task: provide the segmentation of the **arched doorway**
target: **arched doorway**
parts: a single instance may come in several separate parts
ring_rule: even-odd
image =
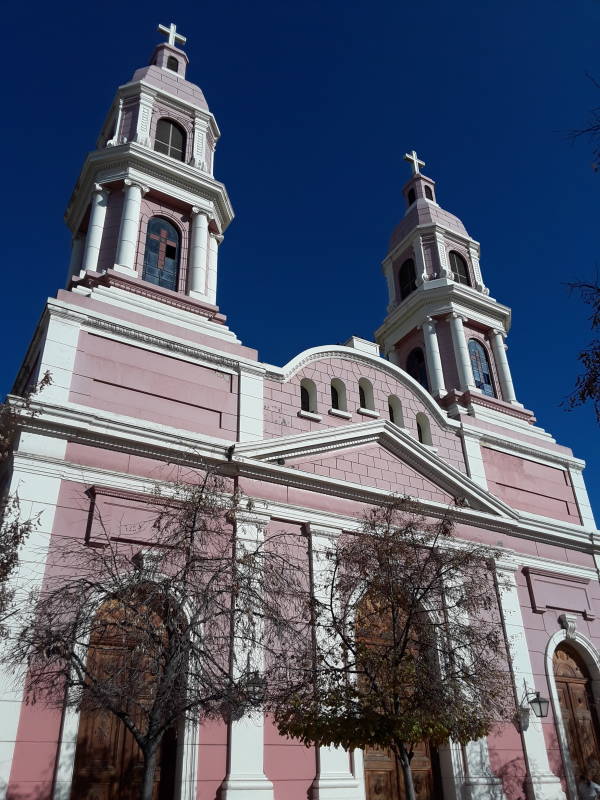
[[[70,800],[136,800],[140,796],[143,774],[143,756],[132,734],[116,715],[102,706],[87,690],[83,693],[78,726]],[[105,686],[115,685],[114,696],[127,695],[129,674],[128,665],[132,658],[135,648],[135,619],[130,619],[126,625],[122,625],[122,605],[116,598],[102,604],[97,613],[87,655],[88,673],[99,676]],[[178,737],[178,726],[172,726],[163,737],[154,779],[153,800],[173,800],[175,795]],[[137,696],[131,695],[121,705],[142,731],[147,723],[144,711],[152,704],[153,685],[144,662],[142,669],[143,686]],[[153,618],[157,630],[161,631],[161,617],[141,604],[138,613]],[[141,686],[134,681],[132,685]]]
[[[562,641],[556,649],[553,656],[553,668],[557,694],[573,770],[577,780],[583,772],[589,772],[595,781],[600,781],[600,730],[591,688],[591,681],[588,669],[583,659],[574,647]]]
[[[395,757],[391,752],[373,748],[366,748],[364,754],[366,800],[405,800],[404,784],[402,774],[402,770]],[[415,751],[411,765],[416,795],[419,800],[441,800],[443,795],[437,750],[424,741],[415,746]]]

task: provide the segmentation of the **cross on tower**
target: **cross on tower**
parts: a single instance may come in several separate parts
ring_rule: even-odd
[[[168,44],[171,46],[176,47],[178,42],[182,44],[182,45],[186,43],[186,37],[178,33],[177,32],[176,26],[173,22],[168,27],[161,24],[159,24],[157,30],[162,33],[168,36]]]
[[[420,174],[420,167],[425,167],[425,162],[419,159],[415,150],[412,151],[404,155],[404,160],[411,162],[412,172],[413,170],[413,175]]]

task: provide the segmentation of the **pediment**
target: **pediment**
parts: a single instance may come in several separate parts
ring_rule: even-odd
[[[515,518],[515,512],[472,480],[469,476],[448,464],[431,448],[417,441],[405,430],[383,420],[368,422],[236,445],[235,459],[260,461],[278,465],[284,469],[319,479],[342,482],[346,484],[403,494],[426,501],[448,505],[458,502],[473,509],[498,516]]]

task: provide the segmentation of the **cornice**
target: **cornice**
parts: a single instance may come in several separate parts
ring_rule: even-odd
[[[436,420],[444,429],[455,431],[460,427],[459,423],[450,419],[426,390],[404,370],[379,356],[375,356],[353,348],[340,345],[331,345],[307,349],[296,356],[281,368],[266,364],[266,378],[283,383],[287,382],[297,372],[313,362],[327,358],[338,358],[374,368],[397,380],[416,395]]]
[[[502,436],[484,431],[478,431],[476,434],[481,446],[512,454],[517,453],[548,465],[581,470],[585,469],[585,461],[581,459],[544,448],[530,443],[526,443],[507,436]],[[472,429],[468,429],[467,435],[473,435]]]
[[[95,183],[113,183],[129,178],[148,184],[151,189],[169,193],[186,205],[203,207],[202,199],[210,205],[209,211],[214,205],[219,230],[224,232],[235,215],[224,184],[191,166],[134,142],[129,142],[118,146],[92,151],[86,158],[78,181],[72,194],[65,216],[66,223],[72,231],[77,230],[88,205],[91,186]],[[164,186],[157,186],[156,180],[164,182]]]
[[[422,285],[405,300],[392,310],[375,333],[376,341],[380,342],[391,335],[398,338],[402,338],[420,324],[425,316],[434,317],[456,313],[485,326],[496,329],[506,335],[510,329],[511,310],[494,299],[453,282],[438,283],[441,279],[436,279]]]
[[[231,442],[157,425],[103,412],[99,415],[77,405],[61,406],[39,403],[32,404],[37,416],[21,418],[23,428],[45,435],[165,461],[175,465],[200,468],[206,464],[217,465],[227,474],[273,483],[317,493],[350,499],[360,503],[382,503],[389,498],[389,492],[352,483],[347,483],[248,457],[237,458],[235,451],[227,458]],[[578,526],[548,519],[536,518],[510,508],[510,516],[464,506],[455,506],[449,510],[457,522],[520,538],[563,546],[587,552],[600,552],[600,544],[594,545],[594,534]],[[69,465],[61,460],[17,451],[14,460],[35,459],[56,476],[65,478],[65,471]],[[437,519],[449,513],[447,505],[414,498],[415,508]],[[71,465],[79,474],[95,472],[114,477],[114,471]],[[496,498],[487,498],[496,509],[509,508]],[[305,512],[315,519],[322,512],[308,507]],[[135,480],[147,483],[149,479],[140,477]],[[478,487],[477,493],[487,494]],[[470,480],[461,474],[463,482]]]

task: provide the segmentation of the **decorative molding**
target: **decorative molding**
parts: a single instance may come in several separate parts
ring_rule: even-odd
[[[564,613],[559,615],[558,619],[561,626],[565,631],[566,639],[575,639],[577,621],[577,617],[573,614]]]
[[[593,621],[596,615],[586,589],[590,583],[589,579],[577,576],[562,574],[558,572],[526,566],[523,570],[527,583],[532,609],[535,613],[544,613],[548,610],[562,609],[568,611],[580,613],[585,620]],[[564,584],[572,584],[570,589]],[[562,591],[558,592],[559,587]]]

